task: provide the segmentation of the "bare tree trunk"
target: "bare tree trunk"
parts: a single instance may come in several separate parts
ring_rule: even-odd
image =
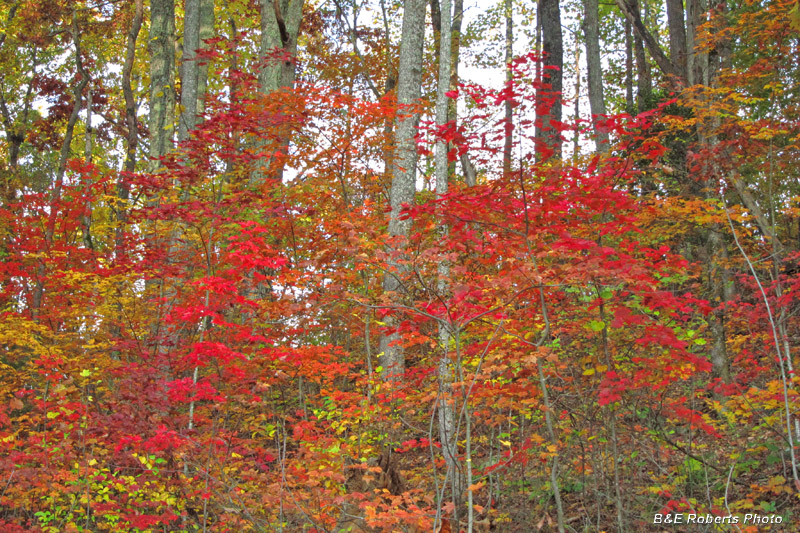
[[[451,29],[451,67],[450,90],[456,90],[459,83],[459,70],[461,31],[464,11],[463,0],[455,0],[453,3],[453,19]],[[457,99],[451,99],[448,103],[448,121],[453,121],[454,127],[458,124],[457,103]],[[451,163],[450,173],[452,176],[455,172],[456,161]],[[468,170],[461,163],[466,183],[468,175]],[[462,157],[467,158],[466,153]],[[467,166],[471,163],[467,160]]]
[[[295,60],[297,49],[297,40],[301,23],[304,0],[261,0],[261,33],[260,54],[266,61],[259,73],[260,90],[264,94],[270,94],[284,88],[293,88],[296,76]],[[251,182],[257,184],[262,183],[267,174],[259,169],[251,175]],[[289,141],[288,137],[284,137],[279,140],[279,150],[288,151]],[[269,172],[274,157],[270,154],[261,166]],[[283,168],[274,169],[274,177],[278,179],[282,178]]]
[[[185,0],[185,9],[183,35],[183,51],[180,69],[181,79],[181,91],[180,100],[181,110],[178,128],[178,142],[184,141],[189,138],[189,132],[196,127],[198,91],[198,63],[195,59],[196,51],[200,46],[200,0]]]
[[[136,152],[138,145],[138,123],[136,115],[136,102],[131,81],[137,42],[143,19],[143,0],[135,0],[133,19],[127,35],[125,54],[125,59],[122,72],[122,87],[125,104],[125,113],[127,133],[126,144],[126,156],[123,168],[127,172],[134,172],[136,164]],[[124,205],[120,209],[124,212],[124,206],[128,199],[129,191],[121,180],[118,184],[118,195]]]
[[[679,84],[685,83],[685,79],[684,70],[675,65],[672,60],[668,58],[660,46],[657,39],[648,31],[641,19],[641,16],[638,9],[632,0],[615,0],[616,4],[628,20],[632,25],[635,32],[644,42],[651,56],[664,74],[673,77],[675,82]]]
[[[552,152],[555,157],[560,158],[562,144],[559,124],[562,119],[562,111],[561,98],[563,74],[563,40],[560,13],[559,0],[540,0],[538,17],[541,30],[543,58],[542,82],[545,86],[537,96],[537,107],[549,107],[549,109],[541,109],[541,114],[537,113],[537,139]]]
[[[602,66],[600,50],[599,23],[599,5],[598,0],[584,0],[584,19],[583,26],[586,42],[586,56],[588,75],[588,92],[597,151],[604,152],[608,150],[609,137],[608,132],[598,127],[598,120],[601,120],[606,113],[602,75]]]
[[[282,88],[293,86],[296,77],[294,60],[297,50],[297,44],[304,0],[261,0],[261,56],[268,57],[277,52],[285,55],[281,57],[277,56],[267,62],[259,74],[259,79],[262,92],[268,94]]]
[[[84,160],[88,163],[92,162],[93,141],[92,136],[92,93],[91,88],[87,90],[86,105],[86,114],[84,156]],[[84,245],[87,249],[94,249],[91,235],[92,207],[91,201],[87,201],[85,207],[85,211],[82,215],[81,220],[81,224],[82,238]],[[82,184],[86,185],[85,180]]]
[[[199,31],[200,49],[205,48],[205,41],[214,37],[214,25],[215,21],[214,6],[214,0],[200,0],[200,14]],[[208,83],[209,63],[202,61],[198,64],[197,87],[197,102],[196,115],[198,116],[205,112],[206,105],[206,95]]]
[[[635,113],[633,86],[633,66],[634,62],[633,51],[633,43],[632,26],[629,20],[626,19],[625,24],[625,61],[626,59],[625,68],[625,80],[626,100],[625,111],[631,115]]]
[[[149,39],[150,65],[150,99],[149,104],[150,158],[156,160],[165,155],[172,147],[174,128],[175,89],[174,78],[174,55],[175,15],[174,0],[151,0],[150,34]],[[151,161],[150,170],[156,169],[161,165],[156,161]]]
[[[136,167],[136,154],[138,146],[138,121],[136,115],[136,109],[137,105],[132,86],[132,74],[135,57],[136,46],[143,19],[143,0],[135,0],[133,16],[126,40],[125,57],[123,66],[121,83],[125,104],[125,114],[126,136],[125,158],[122,171],[129,173],[134,172]],[[116,189],[118,202],[114,211],[117,224],[115,230],[115,259],[120,262],[126,257],[125,236],[125,226],[127,222],[128,204],[130,193],[129,187],[124,176],[120,176],[117,181]],[[112,337],[116,338],[120,336],[123,311],[122,303],[115,303],[116,313],[115,321],[111,326]],[[112,351],[112,357],[118,357],[119,351]]]
[[[398,72],[397,101],[399,109],[394,139],[394,152],[390,198],[391,209],[388,227],[389,239],[408,237],[412,220],[400,218],[403,204],[413,204],[415,195],[417,154],[414,138],[419,120],[419,113],[412,107],[421,96],[422,56],[424,35],[425,0],[405,0]],[[379,362],[387,379],[399,379],[406,369],[403,349],[399,344],[399,336],[396,330],[381,336]],[[395,298],[399,299],[403,288],[402,277],[406,269],[402,264],[392,261],[384,277],[383,284],[384,291],[395,294]],[[386,322],[388,328],[392,329],[398,326],[395,317],[390,317]]]
[[[505,113],[504,122],[503,172],[506,177],[511,171],[512,163],[513,131],[513,103],[510,97],[504,103],[504,109]],[[511,85],[513,78],[513,74],[511,62],[513,58],[513,4],[512,0],[504,0],[505,36],[505,55],[506,83]]]
[[[687,69],[688,85],[700,84],[708,86],[710,82],[709,77],[710,73],[708,53],[700,48],[698,40],[698,36],[699,28],[705,23],[707,7],[705,0],[687,0],[686,6],[687,12]]]
[[[439,324],[439,343],[442,353],[438,368],[439,380],[439,396],[438,409],[440,441],[443,446],[443,452],[447,469],[446,479],[451,479],[453,489],[452,500],[457,518],[462,499],[463,481],[457,456],[456,411],[455,398],[452,385],[454,377],[453,362],[450,353],[451,328],[446,316]],[[452,13],[450,0],[442,0],[440,15],[439,69],[436,106],[436,119],[437,127],[442,128],[448,123],[448,98],[446,94],[450,90],[452,53],[451,55],[452,36],[451,27]],[[435,171],[437,197],[447,195],[449,182],[448,143],[440,140],[435,144]],[[450,264],[446,261],[441,261],[438,268],[438,291],[440,298],[447,299],[450,291]],[[439,230],[442,237],[446,236],[448,229],[446,225],[440,221]]]
[[[637,35],[634,39],[634,48],[636,61],[637,83],[637,94],[636,98],[638,111],[643,112],[649,110],[652,106],[652,79],[650,67],[646,55],[642,39]]]
[[[681,77],[686,79],[687,40],[685,26],[683,0],[666,0],[669,35],[669,49],[671,62],[676,68]]]

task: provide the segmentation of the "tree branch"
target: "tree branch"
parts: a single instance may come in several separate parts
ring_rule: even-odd
[[[280,7],[279,0],[273,0],[273,6],[275,15],[281,38],[282,44],[285,47],[288,43],[290,39],[286,26],[285,22],[282,15]]]
[[[617,5],[622,12],[631,23],[636,32],[644,42],[648,50],[664,74],[673,79],[677,84],[682,86],[686,84],[686,81],[674,63],[668,58],[655,38],[647,29],[641,19],[640,13],[629,4],[627,0],[615,0]]]

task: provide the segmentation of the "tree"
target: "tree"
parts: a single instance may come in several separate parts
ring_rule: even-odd
[[[608,151],[609,135],[599,123],[606,114],[605,100],[603,90],[602,69],[599,34],[599,10],[597,0],[584,0],[584,17],[583,26],[586,42],[586,57],[588,76],[588,91],[596,146],[598,151]]]
[[[150,135],[149,155],[151,160],[151,168],[158,168],[158,160],[171,150],[174,137],[174,116],[176,97],[174,81],[174,67],[175,11],[174,0],[153,0],[150,5],[150,28],[148,40],[150,59],[149,131]]]
[[[261,4],[261,29],[260,52],[262,63],[259,68],[259,81],[261,94],[274,96],[279,91],[292,88],[295,80],[297,41],[300,29],[304,0],[285,0],[273,1],[263,0]],[[275,175],[280,179],[283,174],[282,156],[288,151],[290,140],[285,133],[277,133],[277,145],[275,151],[265,162],[263,168],[255,170],[250,179],[256,184],[262,183],[266,176]],[[274,121],[276,129],[282,128],[279,111]],[[267,145],[260,139],[257,143],[258,149],[262,149]],[[271,170],[276,163],[276,168]]]
[[[396,93],[397,97],[398,115],[395,128],[392,176],[390,195],[391,211],[389,215],[388,234],[391,244],[388,252],[395,256],[383,278],[383,289],[395,299],[400,298],[403,290],[403,278],[405,269],[402,258],[402,240],[409,235],[411,220],[402,214],[403,207],[415,204],[417,152],[414,139],[420,115],[415,106],[421,95],[422,57],[424,30],[425,2],[421,0],[404,0],[403,19]],[[379,349],[381,354],[379,361],[387,378],[396,379],[403,374],[405,367],[404,357],[395,319],[391,318],[387,322],[387,332],[381,336]]]
[[[184,141],[189,138],[189,133],[196,125],[197,117],[198,101],[204,99],[198,91],[199,74],[200,66],[195,53],[200,47],[201,0],[186,0],[184,9],[182,55],[180,70],[181,74],[181,86],[180,105],[181,111],[178,124],[178,141]]]
[[[541,0],[539,3],[538,24],[541,31],[543,60],[541,77],[542,87],[538,95],[539,100],[537,112],[537,126],[539,133],[537,137],[541,140],[542,146],[541,152],[544,160],[553,154],[558,158],[561,153],[561,130],[562,113],[561,94],[563,81],[563,40],[560,13],[559,0]]]

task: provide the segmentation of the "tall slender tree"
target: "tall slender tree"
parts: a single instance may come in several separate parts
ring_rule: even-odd
[[[455,332],[453,323],[445,315],[438,324],[441,355],[438,368],[439,380],[439,403],[438,407],[439,429],[447,471],[446,477],[451,483],[453,508],[457,515],[461,503],[464,477],[461,471],[458,459],[457,408],[453,391],[453,382],[455,374],[452,364],[460,364],[457,355],[454,359],[451,349],[451,340]],[[447,127],[449,99],[447,95],[451,82],[452,38],[451,23],[453,18],[450,0],[442,0],[440,12],[441,22],[439,51],[438,55],[439,65],[435,116],[437,127],[440,131]],[[450,166],[448,160],[448,142],[443,139],[438,139],[435,146],[435,163],[436,195],[441,198],[448,193]],[[448,261],[441,261],[439,265],[438,278],[438,291],[441,298],[446,299],[450,291],[449,279],[450,275],[450,267]],[[448,233],[447,225],[441,224],[439,230],[443,238]],[[471,504],[467,510],[471,518]]]
[[[608,150],[609,135],[606,129],[600,127],[600,122],[606,111],[602,74],[602,64],[600,50],[599,11],[598,0],[584,0],[584,15],[583,28],[585,37],[588,89],[589,98],[595,141],[598,151],[604,152]]]
[[[189,132],[195,127],[197,118],[198,84],[199,78],[199,65],[195,57],[200,44],[201,0],[185,0],[183,27],[183,38],[182,55],[180,68],[181,78],[181,90],[180,101],[181,109],[178,127],[178,141],[188,140]]]
[[[214,0],[200,0],[200,10],[199,33],[200,47],[204,49],[207,40],[214,37],[215,12],[215,7]],[[198,65],[197,96],[197,109],[196,113],[199,115],[205,111],[206,105],[206,97],[209,73],[209,63],[205,61],[200,61]]]
[[[300,29],[304,0],[261,0],[261,31],[260,54],[265,61],[258,74],[261,93],[267,95],[285,88],[293,88],[296,76],[296,67],[297,41]],[[251,176],[251,182],[258,184],[262,182],[266,176],[264,169],[270,169],[274,158],[270,155]],[[279,150],[288,151],[290,139],[284,135],[280,135]],[[281,178],[283,174],[283,167],[274,169],[275,177]]]
[[[538,92],[537,101],[537,139],[547,148],[543,150],[560,158],[562,141],[560,124],[562,120],[562,111],[561,96],[563,81],[563,35],[561,21],[559,0],[539,0],[538,23],[541,32],[543,61],[541,79],[543,86]]]
[[[158,168],[157,160],[166,154],[172,147],[174,135],[174,115],[176,98],[174,77],[175,61],[174,41],[175,37],[175,9],[174,0],[150,0],[150,31],[148,40],[150,57],[149,131],[150,135],[149,155],[151,159],[151,168]]]
[[[402,240],[408,236],[412,221],[401,215],[403,207],[414,203],[416,183],[416,168],[418,156],[414,140],[420,116],[415,106],[421,95],[422,64],[424,36],[424,23],[426,2],[422,0],[404,0],[403,17],[398,73],[397,94],[398,115],[394,138],[394,152],[390,198],[391,209],[389,217],[388,235],[391,240]],[[405,366],[404,352],[396,328],[396,319],[391,318],[386,322],[390,331],[380,338],[380,364],[386,377],[393,379],[399,378],[404,372]],[[398,299],[403,289],[403,278],[406,268],[401,261],[391,261],[389,270],[384,274],[383,289]]]
[[[682,78],[686,78],[687,42],[683,0],[666,0],[666,5],[669,33],[669,46],[670,58],[676,69]]]
[[[294,85],[296,69],[294,61],[297,51],[297,40],[301,23],[304,0],[261,0],[261,35],[260,54],[267,59],[259,74],[259,79],[262,92],[268,94],[285,87],[289,88]]]
[[[504,0],[503,6],[505,25],[504,55],[506,79],[507,84],[512,83],[513,77],[512,63],[513,55],[513,0]],[[513,132],[513,102],[511,98],[507,98],[504,103],[504,136],[503,159],[503,171],[506,176],[511,172],[512,162]]]

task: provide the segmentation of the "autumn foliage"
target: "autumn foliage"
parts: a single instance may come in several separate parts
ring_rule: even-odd
[[[399,112],[391,92],[375,100],[329,82],[343,68],[341,57],[317,58],[322,76],[269,95],[256,90],[257,79],[231,59],[239,53],[237,40],[215,39],[202,56],[223,83],[210,89],[203,123],[150,171],[120,172],[100,159],[70,158],[62,184],[20,187],[0,204],[0,530],[10,531],[466,531],[466,497],[452,490],[437,429],[441,354],[451,355],[458,458],[472,496],[472,530],[527,531],[556,529],[555,492],[574,530],[610,530],[622,519],[632,531],[647,530],[655,513],[777,513],[787,524],[797,520],[799,483],[792,469],[798,381],[792,370],[798,330],[797,105],[764,79],[765,59],[731,67],[719,87],[685,87],[649,110],[603,118],[614,144],[608,153],[546,159],[534,131],[540,77],[535,53],[515,60],[514,79],[498,90],[467,83],[448,94],[468,111],[445,129],[423,119],[416,144],[424,162],[437,139],[449,141],[451,162],[467,153],[480,172],[477,186],[456,181],[444,197],[437,197],[424,171],[416,202],[403,210],[413,225],[408,239],[386,241],[391,123]],[[68,91],[43,75],[35,88],[41,96],[61,95],[29,142],[44,151],[69,113]],[[378,339],[395,327],[407,358],[403,379],[387,380],[378,362]],[[502,145],[507,130],[497,116],[508,99],[518,112],[513,172],[503,172]],[[770,209],[760,214],[734,196],[752,182],[771,185]],[[711,361],[717,319],[724,324],[725,373]],[[726,31],[763,29],[762,14],[745,12]],[[402,277],[403,294],[387,294],[380,283],[387,269]],[[757,36],[776,58],[785,52],[772,30]],[[726,236],[724,251],[704,246],[709,232]],[[771,8],[787,28],[791,6],[779,2]],[[586,135],[586,124],[564,124],[562,136]],[[728,283],[730,299],[721,299],[713,283]],[[450,346],[441,346],[440,329],[449,331]]]

